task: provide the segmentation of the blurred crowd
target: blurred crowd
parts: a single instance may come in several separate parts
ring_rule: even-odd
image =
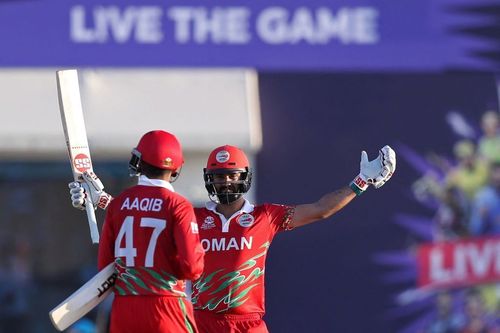
[[[413,190],[417,198],[421,200],[433,200],[438,203],[435,219],[434,239],[438,241],[455,239],[469,236],[500,235],[500,117],[497,111],[487,111],[481,117],[481,135],[478,140],[462,139],[455,143],[453,150],[453,157],[451,161],[446,158],[434,155],[431,158],[434,168],[413,184]]]
[[[51,323],[48,315],[49,311],[89,280],[96,272],[96,249],[92,244],[88,236],[88,227],[84,217],[69,204],[66,188],[67,180],[70,175],[67,161],[19,163],[3,163],[0,174],[0,199],[6,209],[0,209],[0,297],[0,333],[8,332],[23,333],[42,333],[57,332]],[[107,332],[99,327],[99,310],[95,310],[66,331],[73,333],[86,333]],[[104,164],[103,169],[111,191],[126,186],[130,180],[116,170],[120,170],[117,163]],[[98,220],[103,222],[103,215],[99,215]],[[33,173],[27,172],[36,169]]]
[[[486,111],[480,119],[480,135],[475,139],[463,138],[454,143],[452,159],[434,155],[429,158],[432,165],[429,172],[413,184],[413,192],[418,200],[435,203],[436,207],[433,223],[433,241],[450,241],[474,237],[500,237],[500,114],[495,111]],[[424,333],[500,333],[500,284],[479,285],[461,289],[439,290],[435,296],[435,308],[434,317],[429,323]]]
[[[462,293],[452,293],[448,291],[441,291],[436,297],[436,314],[425,333],[500,333],[500,312],[496,311],[488,311],[487,306],[486,296],[480,288],[471,288],[462,291]]]
[[[13,244],[9,242],[10,246],[5,246],[4,252],[9,254],[4,256],[0,266],[0,332],[29,332],[30,313],[29,304],[29,300],[33,291],[32,288],[32,281],[30,251],[30,245],[28,241],[24,240],[15,240]]]

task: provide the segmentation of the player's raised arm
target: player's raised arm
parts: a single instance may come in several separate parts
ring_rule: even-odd
[[[290,223],[289,227],[293,228],[301,226],[330,217],[348,204],[351,200],[360,195],[367,189],[369,185],[379,188],[389,180],[394,172],[396,167],[396,155],[393,149],[386,145],[379,152],[379,156],[370,162],[365,151],[361,153],[360,171],[359,175],[347,186],[333,192],[326,194],[316,202],[309,204],[304,204],[296,206],[294,215]]]

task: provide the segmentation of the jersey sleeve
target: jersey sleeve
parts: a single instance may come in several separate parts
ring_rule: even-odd
[[[98,269],[100,270],[107,266],[110,263],[114,261],[114,235],[112,221],[112,204],[110,204],[106,212],[105,219],[102,229],[99,243],[98,252]]]
[[[204,266],[204,252],[200,242],[197,223],[192,205],[186,200],[182,200],[174,209],[174,236],[177,252],[177,258],[179,266],[179,270],[177,278],[182,279],[195,280],[201,276]]]
[[[291,230],[290,223],[292,219],[295,212],[295,206],[284,205],[274,204],[266,204],[266,212],[268,216],[271,228],[276,233],[282,231]]]

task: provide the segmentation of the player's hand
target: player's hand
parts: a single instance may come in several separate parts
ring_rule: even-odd
[[[75,182],[70,182],[68,185],[70,189],[71,200],[72,202],[73,207],[74,207],[81,210],[85,210],[85,199],[86,197],[85,192],[80,182],[74,181]]]
[[[369,185],[379,188],[385,184],[392,176],[396,168],[396,155],[393,149],[386,144],[379,152],[379,156],[375,159],[369,162],[367,153],[364,150],[361,154],[360,173],[351,183],[351,188],[359,195],[367,189]]]
[[[89,195],[95,208],[96,206],[102,209],[106,209],[106,208],[112,199],[111,195],[104,191],[104,186],[101,181],[94,172],[90,171],[85,171],[82,175],[84,181],[88,186],[89,191]]]
[[[76,208],[81,209],[85,209],[86,202],[88,194],[94,207],[98,207],[105,210],[112,198],[113,197],[104,191],[104,187],[100,179],[96,176],[94,172],[85,171],[82,176],[84,183],[88,187],[88,191],[85,190],[81,183],[77,182],[69,183],[72,205]]]

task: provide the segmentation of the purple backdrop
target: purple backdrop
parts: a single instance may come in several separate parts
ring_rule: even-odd
[[[498,108],[494,76],[485,74],[402,74],[398,75],[288,74],[273,73],[260,75],[260,87],[264,133],[264,148],[258,159],[257,191],[260,202],[289,203],[305,203],[315,201],[323,194],[345,185],[357,174],[361,150],[366,150],[372,159],[380,146],[389,144],[395,147],[409,146],[422,154],[431,151],[450,156],[453,143],[459,138],[450,132],[444,116],[451,110],[460,111],[470,119],[478,122],[481,114],[488,108]],[[409,271],[406,277],[395,278],[389,283],[383,281],[389,270],[373,260],[377,253],[388,251],[405,251],[413,237],[410,232],[396,225],[396,218],[401,214],[429,217],[433,212],[414,201],[409,187],[420,175],[400,154],[397,171],[393,179],[378,191],[372,189],[335,216],[326,221],[278,236],[271,247],[266,274],[267,282],[267,321],[272,332],[404,332],[405,327],[420,319],[429,308],[410,308],[394,313],[393,295],[415,286],[415,272]],[[410,328],[407,332],[417,332]]]
[[[254,67],[264,70],[391,70],[436,70],[448,68],[491,69],[498,65],[500,48],[497,41],[500,18],[498,0],[468,1],[464,0],[378,1],[279,0],[267,1],[219,0],[216,4],[202,0],[146,1],[127,0],[119,1],[89,0],[84,2],[72,0],[46,0],[34,1],[13,0],[0,2],[0,66],[201,66],[216,67],[225,66]]]

